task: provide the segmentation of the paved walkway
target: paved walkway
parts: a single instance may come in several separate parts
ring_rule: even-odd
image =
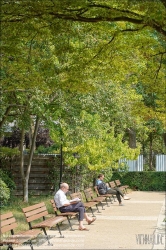
[[[124,200],[124,206],[119,206],[117,202],[113,202],[110,207],[104,206],[105,210],[100,209],[101,213],[95,212],[97,220],[92,224],[85,226],[91,231],[78,231],[78,221],[73,219],[72,222],[75,231],[70,231],[66,221],[61,227],[64,238],[60,238],[57,229],[47,231],[50,237],[50,242],[54,245],[50,247],[44,239],[38,239],[39,244],[38,245],[34,243],[34,249],[43,249],[47,250],[58,249],[126,249],[166,249],[165,236],[165,224],[162,220],[166,217],[165,212],[165,192],[153,192],[133,191],[128,194],[131,198],[131,200]],[[30,249],[29,246],[22,246],[15,249]]]

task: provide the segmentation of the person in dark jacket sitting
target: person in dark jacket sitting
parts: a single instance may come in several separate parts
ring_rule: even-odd
[[[103,195],[104,194],[111,194],[116,195],[118,201],[120,206],[123,206],[122,202],[121,197],[126,200],[129,200],[130,198],[124,195],[121,190],[117,187],[113,188],[108,187],[106,184],[106,182],[105,184],[103,180],[104,178],[104,174],[99,174],[97,181],[96,179],[96,184],[99,194]]]

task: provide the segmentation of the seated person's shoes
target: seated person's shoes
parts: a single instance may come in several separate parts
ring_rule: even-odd
[[[127,200],[132,199],[130,197],[126,196],[124,196],[124,200]]]
[[[88,229],[84,227],[85,228],[78,228],[78,230],[83,231],[89,231],[89,229]]]
[[[90,221],[88,221],[88,225],[92,224],[96,219],[97,218],[92,218],[92,220]]]

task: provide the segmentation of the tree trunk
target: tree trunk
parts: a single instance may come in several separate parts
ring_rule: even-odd
[[[149,137],[150,145],[149,151],[150,149],[149,156],[149,168],[152,172],[153,166],[153,161],[152,148],[152,144],[153,140],[152,133],[150,133]]]
[[[134,129],[133,128],[129,128],[127,129],[129,136],[129,147],[132,148],[136,148],[136,133]]]
[[[22,182],[23,192],[23,198],[24,196],[24,183],[25,179],[24,168],[24,151],[23,153],[24,145],[25,131],[26,130],[22,129],[21,134],[20,150],[20,169]]]
[[[31,125],[29,131],[29,148],[33,147],[32,146],[32,142],[34,131],[34,124],[31,123]]]
[[[31,148],[32,144],[32,128],[30,126],[29,133],[29,148]]]
[[[166,146],[166,133],[163,133],[163,137],[165,148]]]
[[[23,196],[24,202],[28,202],[28,186],[29,178],[31,167],[33,155],[35,147],[35,145],[37,134],[38,129],[40,121],[39,117],[37,117],[36,120],[35,128],[32,140],[32,145],[30,149],[30,153],[29,156],[27,169],[26,174],[24,181],[24,188],[23,193],[24,191],[24,198]]]
[[[24,202],[28,202],[28,186],[29,178],[24,178],[23,183],[23,200]]]

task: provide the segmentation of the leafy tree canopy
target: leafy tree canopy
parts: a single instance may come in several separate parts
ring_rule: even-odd
[[[2,85],[1,87],[3,107],[1,111],[2,119],[1,126],[7,118],[9,122],[16,119],[19,126],[28,129],[37,114],[49,125],[52,131],[55,126],[54,122],[60,119],[61,129],[54,131],[53,137],[57,139],[59,135],[69,136],[71,144],[73,132],[77,131],[78,140],[73,146],[73,150],[81,151],[82,155],[90,150],[90,145],[96,143],[96,150],[101,142],[101,138],[89,138],[83,147],[78,146],[80,130],[83,134],[82,127],[86,127],[84,123],[79,124],[82,120],[82,114],[86,111],[85,120],[90,119],[88,113],[93,116],[100,124],[100,133],[95,129],[97,134],[107,133],[109,131],[103,129],[103,121],[107,120],[108,124],[115,131],[110,133],[120,134],[121,141],[126,128],[135,128],[143,141],[146,137],[148,132],[160,125],[160,131],[165,129],[164,117],[165,113],[165,66],[166,60],[165,43],[166,6],[165,1],[159,0],[128,0],[96,1],[81,0],[77,1],[69,0],[36,0],[18,1],[2,0],[1,17],[1,52],[2,65],[1,72]],[[117,147],[121,153],[121,144],[119,139]],[[94,159],[90,159],[88,164],[92,163]],[[97,158],[97,150],[93,155]],[[103,146],[108,144],[103,141]]]

